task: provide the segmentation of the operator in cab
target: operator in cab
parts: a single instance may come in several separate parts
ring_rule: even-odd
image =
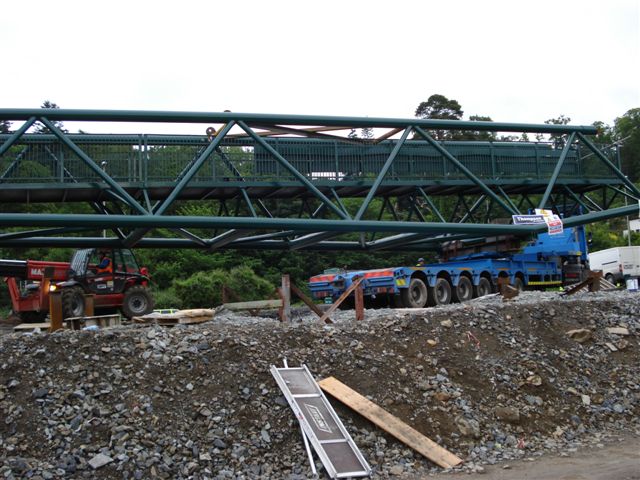
[[[113,273],[112,260],[107,256],[107,252],[102,251],[101,253],[100,251],[100,262],[97,267],[97,273]]]

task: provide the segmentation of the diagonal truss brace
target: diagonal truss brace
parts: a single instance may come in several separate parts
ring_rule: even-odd
[[[499,205],[506,211],[513,215],[518,213],[508,205],[483,182],[475,175],[463,164],[456,158],[438,142],[431,137],[428,133],[418,126],[414,126],[416,132],[437,150],[448,160],[452,163],[466,176],[480,188]]]

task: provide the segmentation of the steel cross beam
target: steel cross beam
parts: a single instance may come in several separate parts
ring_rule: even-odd
[[[54,246],[61,247],[122,247],[122,241],[117,238],[73,237],[66,238],[35,237],[5,240],[0,239],[0,247]],[[413,251],[443,241],[464,238],[486,234],[486,232],[467,228],[475,226],[460,224],[450,224],[451,230],[458,230],[455,235],[447,235],[447,224],[425,224],[415,223],[415,227],[425,233],[438,233],[447,237],[434,237],[425,244],[405,244],[406,238],[399,244],[390,240],[388,246],[396,250]],[[636,213],[638,209],[637,204],[613,209],[574,216],[564,220],[565,227],[572,227]],[[258,236],[253,239],[241,239],[227,244],[227,248],[266,249],[289,249],[288,243],[265,239],[261,241]],[[175,239],[142,239],[137,247],[144,248],[192,248],[198,246],[189,240]],[[547,227],[504,225],[491,225],[493,231],[487,234],[500,234],[528,235],[545,231]],[[32,226],[41,220],[48,224],[60,225],[69,221],[68,216],[58,215],[53,218],[49,215],[38,215],[47,219],[31,218],[26,222],[27,216],[23,216],[22,222],[0,217],[0,225],[26,224]],[[312,246],[314,250],[326,251],[339,250],[362,250],[358,242],[322,242]],[[359,229],[363,231],[402,231],[401,226],[392,222],[381,222],[361,221]],[[340,220],[325,220],[321,228],[325,230],[340,230]],[[237,227],[257,219],[250,218],[237,218],[228,226]],[[182,217],[162,217],[163,226],[172,225]],[[378,243],[368,245],[373,251],[382,248]],[[289,220],[285,226],[293,228],[296,222]],[[85,219],[71,221],[71,226],[75,226],[76,222],[82,223]],[[220,224],[216,219],[208,219],[210,224]],[[201,227],[201,220],[192,218]],[[98,226],[107,226],[102,219]],[[285,228],[281,221],[277,228]],[[469,233],[464,235],[465,230]]]
[[[275,125],[310,125],[341,126],[347,128],[357,127],[404,128],[412,125],[427,129],[517,132],[559,134],[568,134],[572,132],[579,132],[589,135],[597,135],[597,128],[592,126],[582,126],[543,124],[506,123],[502,122],[419,119],[410,119],[367,117],[352,117],[297,115],[267,114],[227,112],[188,112],[166,111],[104,110],[64,109],[21,109],[5,108],[0,110],[0,120],[28,120],[32,117],[45,116],[51,120],[70,121],[129,122],[152,123],[218,123],[225,124],[231,121],[260,125],[270,124]]]
[[[408,225],[390,221],[354,220],[337,220],[279,219],[244,217],[210,217],[141,215],[137,216],[115,215],[108,216],[85,214],[0,214],[0,226],[49,227],[83,227],[108,228],[122,226],[138,226],[144,228],[176,228],[180,227],[209,229],[222,228],[230,228],[248,230],[260,230],[291,229],[300,231],[367,232],[393,232],[400,233],[408,231],[419,233],[462,233],[494,235],[502,234],[525,235],[545,230],[546,226],[533,226],[494,224],[487,225],[431,222],[409,222]],[[568,226],[579,225],[630,214],[638,211],[638,205],[632,205],[571,217],[565,220],[564,224]]]

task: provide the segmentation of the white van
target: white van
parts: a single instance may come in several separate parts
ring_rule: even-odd
[[[640,246],[633,246],[629,247],[617,247],[589,253],[588,257],[591,270],[602,270],[604,276],[609,282],[616,283],[627,279],[640,277]]]

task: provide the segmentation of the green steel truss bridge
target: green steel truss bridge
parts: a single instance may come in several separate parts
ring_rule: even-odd
[[[510,225],[511,215],[542,207],[564,214],[566,227],[637,213],[640,191],[621,172],[615,150],[600,149],[589,138],[597,132],[593,126],[543,125],[465,121],[189,112],[109,111],[46,109],[0,109],[0,120],[12,121],[12,133],[0,135],[0,247],[53,246],[115,246],[161,248],[204,248],[352,250],[419,250],[433,248],[450,241],[468,241],[479,237],[522,236],[545,230],[540,226]],[[203,135],[129,134],[71,134],[58,127],[58,122],[123,124],[137,132],[163,124],[191,124]],[[482,132],[501,132],[551,135],[550,142],[445,141],[439,139]],[[373,138],[349,138],[349,131],[372,128]],[[67,204],[76,204],[71,214]]]

